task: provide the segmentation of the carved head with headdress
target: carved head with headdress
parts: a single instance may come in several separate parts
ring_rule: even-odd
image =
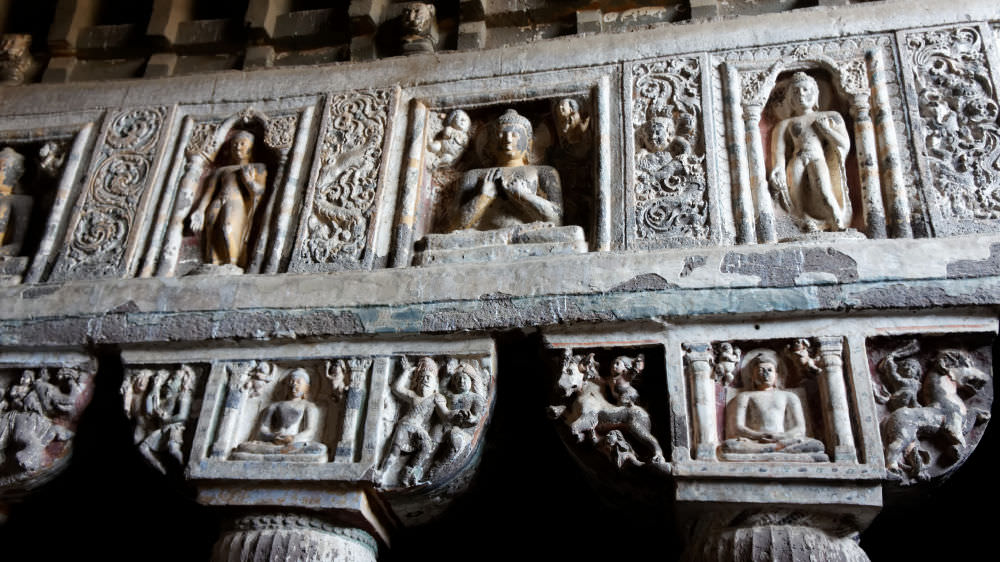
[[[813,111],[818,110],[819,92],[819,87],[815,79],[804,72],[799,71],[793,74],[786,90],[786,102],[793,114],[803,114],[806,110]]]
[[[533,136],[533,127],[530,121],[513,109],[509,109],[497,119],[497,145],[496,152],[501,165],[519,161],[525,164]]]

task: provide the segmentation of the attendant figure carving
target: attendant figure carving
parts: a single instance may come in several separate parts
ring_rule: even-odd
[[[429,143],[428,150],[434,156],[433,167],[439,167],[450,166],[460,158],[468,145],[471,122],[469,115],[461,109],[456,109],[448,114],[443,129],[434,140]]]
[[[201,272],[241,273],[246,262],[250,236],[267,188],[267,169],[265,164],[250,162],[255,140],[253,133],[239,130],[230,141],[233,164],[219,167],[209,178],[196,206],[187,219],[191,231],[202,236],[204,261],[208,267]],[[213,270],[212,266],[223,266]]]
[[[446,399],[439,391],[438,364],[430,357],[421,357],[414,368],[405,357],[400,359],[402,371],[392,388],[392,393],[400,401],[403,412],[396,423],[392,438],[390,451],[381,464],[381,468],[384,472],[395,463],[401,454],[413,454],[403,469],[401,481],[404,486],[413,486],[425,483],[423,479],[425,467],[434,453],[436,444],[429,431],[432,420],[436,412],[445,419],[448,413]]]
[[[317,439],[321,429],[319,408],[308,398],[310,387],[310,377],[305,369],[297,368],[284,378],[287,394],[287,398],[267,406],[261,414],[256,433],[256,439],[240,444],[233,455],[234,460],[253,460],[262,456],[270,460],[309,462],[327,462],[327,447]]]
[[[84,389],[79,371],[69,368],[60,368],[56,373],[53,382],[48,371],[44,369],[39,373],[31,370],[23,371],[18,382],[10,387],[0,408],[0,472],[11,472],[16,468],[30,473],[41,469],[51,462],[49,447],[54,441],[69,441],[75,433],[60,423],[56,423],[57,419],[75,415],[78,408],[77,404]],[[16,467],[8,466],[11,453]]]
[[[141,454],[156,468],[161,472],[166,473],[166,467],[159,456],[164,453],[174,460],[179,467],[184,463],[182,448],[186,424],[191,408],[195,373],[190,367],[184,366],[175,371],[161,370],[154,375],[148,370],[138,373],[130,380],[126,380],[124,384],[129,386],[125,388],[126,406],[131,399],[132,393],[137,392],[140,398],[144,394],[146,398],[139,404],[141,414],[136,416],[137,424],[135,438]]]
[[[761,455],[745,460],[764,460],[790,454],[807,454],[812,456],[809,460],[827,460],[822,441],[806,436],[806,422],[802,401],[796,393],[776,387],[780,377],[780,363],[776,354],[769,350],[754,350],[746,355],[749,379],[752,389],[745,389],[735,396],[726,407],[726,433],[728,437],[722,444],[722,453],[734,453],[738,455]],[[743,460],[737,456],[728,458],[732,460]]]
[[[479,393],[485,393],[484,386],[478,367],[469,362],[453,360],[453,365],[448,365],[452,375],[445,393],[445,403],[443,408],[439,407],[444,420],[441,443],[438,453],[439,458],[435,462],[435,472],[452,464],[467,452],[473,440],[472,431],[479,423],[486,410],[486,399]]]
[[[769,178],[770,187],[781,205],[795,217],[806,231],[845,231],[851,224],[852,210],[844,164],[850,148],[850,138],[843,118],[837,111],[818,111],[819,88],[815,79],[801,71],[793,75],[786,91],[785,104],[791,115],[777,123],[771,134],[771,154],[773,163]]]

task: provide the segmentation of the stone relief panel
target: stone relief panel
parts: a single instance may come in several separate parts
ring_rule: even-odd
[[[611,156],[597,146],[610,141],[599,134],[605,115],[606,79],[591,89],[566,90],[562,88],[541,89],[528,99],[517,97],[509,103],[498,103],[496,93],[413,100],[409,154],[403,174],[404,189],[396,232],[395,266],[518,259],[522,257],[584,252],[592,247],[605,248],[609,245],[607,161]]]
[[[715,118],[725,124],[715,139],[720,170],[728,169],[733,187],[731,199],[733,226],[737,243],[760,243],[808,239],[909,237],[925,233],[922,206],[910,179],[909,147],[897,138],[908,138],[894,56],[889,37],[861,38],[731,52],[713,57],[719,72],[715,100],[725,110]]]
[[[375,258],[373,244],[376,233],[376,217],[380,197],[384,146],[387,138],[389,117],[395,96],[391,90],[371,90],[333,95],[327,104],[312,177],[298,226],[299,235],[289,268],[293,271],[326,271],[347,269],[370,268]]]
[[[48,279],[54,281],[125,276],[134,266],[135,255],[145,233],[140,226],[154,190],[157,162],[165,142],[169,110],[165,106],[124,110],[110,114],[94,154],[86,185],[77,202],[74,216],[61,252]]]
[[[996,80],[991,73],[981,27],[971,25],[960,27],[905,34],[903,58],[910,71],[915,91],[914,121],[920,125],[919,144],[924,166],[925,190],[932,213],[935,231],[944,235],[997,230],[1000,219],[1000,106],[996,89]]]
[[[631,68],[632,83],[631,106],[633,143],[632,182],[629,190],[627,216],[630,246],[642,248],[696,245],[712,239],[711,195],[708,187],[702,103],[702,60],[697,58],[681,58],[635,64]]]
[[[559,375],[556,382],[553,402],[548,411],[550,417],[559,421],[572,453],[582,462],[621,471],[641,470],[653,475],[670,473],[670,465],[658,437],[665,429],[661,418],[666,402],[666,391],[661,387],[662,351],[655,349],[608,348],[604,349],[565,349],[562,355]],[[652,359],[650,367],[647,374],[647,357]]]
[[[207,370],[204,365],[152,365],[132,367],[126,372],[120,389],[124,411],[134,428],[134,442],[145,459],[161,473],[179,473],[186,462],[193,431],[192,417],[198,410],[200,396]]]
[[[225,118],[186,117],[182,125],[181,140],[172,165],[171,184],[162,198],[140,276],[223,275],[276,272],[286,253],[286,243],[299,190],[300,170],[313,111],[311,107],[296,111],[281,111],[269,115],[250,106]]]
[[[868,339],[868,356],[888,475],[902,485],[908,485],[945,475],[958,467],[973,450],[981,437],[990,418],[993,391],[991,336],[971,334],[960,337],[904,336]]]
[[[0,199],[0,283],[13,284],[40,280],[51,262],[56,233],[65,226],[65,204],[73,190],[82,150],[93,129],[89,124],[81,127],[0,132]]]
[[[382,488],[391,489],[419,486],[446,480],[471,463],[477,462],[484,431],[493,407],[495,379],[490,356],[428,356],[400,357],[394,370],[390,396],[383,411],[383,427],[390,432],[385,434],[384,453],[379,464],[377,482]]]
[[[324,463],[342,460],[353,463],[355,455],[352,445],[359,429],[358,411],[362,406],[357,395],[350,401],[345,400],[350,387],[363,394],[367,392],[371,359],[346,359],[286,362],[262,361],[241,361],[224,363],[216,366],[224,372],[223,405],[211,444],[210,457],[222,460],[276,463]]]
[[[857,462],[843,366],[844,341],[838,337],[757,342],[736,342],[688,343],[683,345],[686,375],[691,394],[691,414],[696,460],[778,462]]]
[[[42,364],[32,362],[14,366],[18,361],[4,361],[0,371],[0,497],[25,491],[45,483],[57,474],[67,464],[72,448],[72,442],[80,416],[91,399],[96,365],[92,360],[76,357],[49,358],[50,362]]]

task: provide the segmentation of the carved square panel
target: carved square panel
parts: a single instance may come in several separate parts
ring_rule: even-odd
[[[609,77],[593,72],[581,77],[566,73],[562,78],[534,84],[529,90],[513,89],[507,84],[465,84],[460,91],[447,93],[431,88],[412,92],[408,150],[402,175],[403,184],[397,222],[393,263],[397,266],[489,261],[607,249],[612,245],[610,189],[611,159],[614,144],[610,138]]]

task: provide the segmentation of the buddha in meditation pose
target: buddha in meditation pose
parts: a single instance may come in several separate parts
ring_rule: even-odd
[[[806,425],[802,402],[794,392],[776,388],[779,374],[779,360],[773,351],[763,350],[755,354],[749,365],[753,390],[744,390],[731,400],[726,409],[726,433],[730,438],[725,440],[722,445],[723,452],[739,453],[822,453],[825,447],[821,441],[806,436]]]
[[[256,433],[256,439],[242,443],[237,447],[234,457],[238,460],[252,460],[261,456],[281,455],[283,460],[295,461],[326,462],[327,450],[325,445],[316,441],[316,437],[319,430],[319,409],[308,398],[310,386],[310,377],[304,369],[298,368],[285,377],[284,382],[287,386],[287,399],[270,404],[261,414]]]
[[[852,212],[844,163],[850,148],[850,139],[842,116],[837,111],[818,111],[819,89],[815,79],[800,71],[793,75],[786,94],[786,104],[792,115],[778,122],[772,133],[771,151],[773,162],[769,183],[780,204],[787,210],[809,231],[844,231],[850,226]],[[786,158],[791,147],[791,158]]]

